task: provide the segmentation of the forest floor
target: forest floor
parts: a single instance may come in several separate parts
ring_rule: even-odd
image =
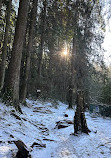
[[[27,107],[21,106],[23,114],[18,114],[13,107],[8,107],[0,102],[0,158],[14,158],[18,150],[16,146],[12,141],[20,140],[24,142],[31,154],[32,158],[52,158],[50,157],[57,158],[111,158],[111,118],[103,118],[98,116],[92,115],[87,112],[86,115],[88,126],[91,131],[90,135],[82,134],[75,136],[72,133],[74,132],[73,125],[74,110],[69,110],[66,105],[58,101],[57,104],[50,102],[35,101],[27,100]],[[60,128],[64,126],[66,128]]]

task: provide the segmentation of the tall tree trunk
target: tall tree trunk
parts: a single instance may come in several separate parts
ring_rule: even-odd
[[[38,66],[38,72],[39,78],[41,76],[42,62],[43,51],[44,43],[44,37],[45,29],[46,15],[46,9],[47,3],[46,5],[47,0],[44,0],[43,3],[43,7],[41,19],[41,39],[39,49],[39,53]]]
[[[1,15],[1,11],[3,0],[0,0],[0,17]]]
[[[74,118],[74,133],[78,133],[83,132],[88,134],[90,131],[87,126],[85,115],[84,108],[85,103],[84,100],[84,76],[85,78],[84,71],[83,72],[84,68],[82,61],[83,63],[83,58],[84,58],[83,56],[84,54],[81,55],[80,48],[79,50],[80,46],[78,44],[79,39],[78,36],[77,27],[75,30],[75,40],[73,45],[75,45],[75,49],[73,50],[75,53],[75,67],[74,65],[75,73],[75,81],[77,94],[76,95],[76,110]]]
[[[71,60],[70,71],[69,79],[68,94],[67,96],[68,106],[69,104],[68,108],[70,109],[74,108],[72,107],[73,101],[73,84],[74,80],[73,82],[74,68],[74,37],[73,39],[73,48],[71,56]],[[71,19],[70,15],[69,4],[70,0],[66,0],[66,5],[67,17],[66,32],[66,43],[68,41],[67,36],[68,38],[68,33],[69,29],[68,31],[70,23],[70,17]]]
[[[50,94],[52,97],[53,91],[53,77],[52,72],[53,64],[52,64],[54,61],[53,62],[54,58],[54,50],[55,52],[54,44],[55,40],[54,42],[54,36],[52,32],[49,34],[48,40],[48,44],[49,54],[49,67],[48,76],[50,84]]]
[[[4,39],[3,47],[2,56],[2,60],[0,70],[0,90],[3,88],[5,75],[6,60],[7,54],[7,50],[8,36],[8,32],[10,25],[10,16],[11,10],[12,0],[9,0],[6,12],[6,25]]]
[[[90,131],[87,126],[85,115],[84,108],[85,103],[84,100],[84,76],[85,78],[84,74],[82,62],[83,57],[81,55],[78,49],[76,47],[75,54],[75,81],[77,94],[76,95],[76,110],[74,118],[74,133],[78,133],[83,132],[88,134]],[[79,42],[75,41],[75,45],[77,45],[77,43]],[[76,39],[77,41],[77,36]]]
[[[77,95],[76,100],[76,110],[74,118],[74,133],[76,133],[83,132],[89,134],[87,133],[91,131],[88,129],[85,117],[84,108],[84,93],[83,88],[84,84],[83,82],[84,78],[84,74],[82,73],[84,73],[83,68],[81,62],[82,64],[82,59],[84,54],[81,53],[81,51],[79,43],[80,37],[78,31],[78,26],[77,22],[79,13],[78,11],[80,6],[80,2],[78,1],[77,0],[74,6],[75,11],[74,18],[74,29],[73,46],[73,53],[74,63],[75,85],[76,85],[75,88],[77,92],[76,97]]]
[[[19,101],[19,84],[20,72],[21,60],[23,47],[24,39],[26,28],[27,20],[28,10],[29,0],[20,0],[20,2],[18,12],[18,16],[16,26],[14,41],[13,46],[11,57],[11,59],[9,65],[8,73],[6,79],[5,92],[6,93],[10,96],[12,101],[13,101],[13,104],[18,105]],[[16,108],[18,107],[17,105]]]
[[[33,0],[33,5],[31,13],[30,23],[29,34],[28,48],[27,53],[26,65],[25,70],[25,74],[22,87],[21,86],[21,90],[20,93],[21,91],[20,98],[21,102],[25,102],[27,93],[27,87],[29,75],[30,69],[30,63],[31,55],[33,51],[33,45],[34,33],[35,29],[33,28],[35,28],[36,20],[37,12],[37,8],[38,0]]]
[[[74,64],[75,60],[74,62],[75,58],[76,48],[75,37],[73,37],[73,47],[72,51],[71,62],[70,75],[69,84],[68,95],[68,99],[69,107],[67,108],[72,108],[72,105],[73,101],[72,103],[73,97],[73,91],[74,85],[73,87],[74,83],[73,85],[74,79],[73,80],[74,72]]]

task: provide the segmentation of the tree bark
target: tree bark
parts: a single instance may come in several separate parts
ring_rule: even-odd
[[[74,80],[73,76],[75,75],[74,70],[75,57],[76,51],[76,44],[75,37],[73,37],[73,46],[71,60],[71,64],[70,73],[69,86],[68,94],[69,98],[68,103],[69,103],[69,107],[67,108],[72,108],[72,104],[73,102],[72,103],[73,97],[73,91],[74,85],[73,87],[74,83],[73,85]]]
[[[72,100],[73,94],[72,85],[69,86],[68,95],[68,104],[69,104],[68,108],[71,109],[72,109]]]
[[[26,61],[25,74],[22,87],[21,86],[21,90],[20,93],[21,91],[20,98],[21,102],[22,102],[24,103],[26,99],[27,91],[28,77],[29,79],[30,65],[31,55],[33,51],[33,45],[34,33],[36,21],[37,12],[37,8],[38,0],[33,0],[33,5],[31,13],[30,25],[29,32],[29,39],[28,44],[27,57]]]
[[[88,134],[90,131],[87,126],[87,125],[84,112],[84,95],[82,90],[78,90],[77,93],[77,100],[76,98],[77,107],[74,118],[74,133],[76,133],[76,134],[80,132],[83,132]]]
[[[1,15],[1,11],[3,0],[0,0],[0,17]]]
[[[19,4],[18,15],[16,26],[14,41],[13,46],[11,57],[11,59],[9,65],[8,73],[6,79],[5,92],[6,93],[10,96],[12,101],[15,106],[19,103],[19,84],[20,72],[21,60],[23,47],[24,39],[26,29],[27,19],[28,11],[28,7],[29,3],[28,5],[29,0],[20,0]]]
[[[87,126],[86,119],[85,120],[84,106],[85,102],[84,101],[84,84],[83,80],[84,82],[84,77],[85,77],[83,69],[85,69],[81,66],[83,66],[82,64],[82,60],[83,58],[81,54],[80,55],[80,50],[78,48],[78,36],[74,37],[76,38],[74,44],[75,42],[75,47],[73,51],[75,52],[75,67],[74,65],[75,73],[75,81],[77,94],[75,95],[77,96],[76,101],[76,106],[77,106],[74,118],[74,133],[77,133],[75,134],[82,132],[87,133],[87,135],[90,131]],[[77,31],[76,33],[77,29],[75,32],[76,36],[77,35]]]
[[[50,85],[50,94],[52,97],[53,91],[53,77],[52,72],[53,66],[52,62],[53,64],[54,60],[53,62],[54,58],[54,50],[55,52],[54,44],[55,40],[54,42],[54,36],[52,32],[50,32],[48,39],[48,48],[50,53],[49,54],[49,69],[48,74]]]
[[[74,118],[74,133],[79,133],[83,132],[89,134],[87,133],[91,131],[88,129],[85,117],[84,108],[84,93],[83,89],[84,85],[84,73],[83,68],[81,62],[82,64],[82,59],[84,54],[82,53],[85,53],[80,51],[83,51],[79,48],[81,48],[79,44],[80,38],[80,36],[78,32],[78,28],[79,28],[77,23],[78,17],[79,14],[78,9],[80,5],[80,2],[78,1],[76,1],[74,8],[75,9],[74,22],[74,29],[73,46],[74,63],[75,84],[76,86],[75,88],[77,92],[76,97],[77,95],[76,102],[76,110]]]
[[[46,15],[46,9],[47,3],[46,5],[46,0],[44,0],[43,3],[43,7],[41,19],[42,20],[41,23],[41,39],[39,49],[39,54],[38,67],[38,72],[39,78],[41,76],[42,62],[43,51],[44,43],[44,37],[45,29]]]
[[[6,60],[7,54],[7,50],[8,36],[8,32],[10,25],[10,18],[11,10],[12,0],[9,0],[8,5],[6,12],[6,25],[4,39],[3,47],[2,56],[2,60],[0,70],[0,90],[3,88],[5,75]]]

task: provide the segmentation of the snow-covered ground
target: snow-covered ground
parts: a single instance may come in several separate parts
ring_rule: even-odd
[[[17,148],[13,141],[17,140],[21,140],[25,143],[31,154],[32,158],[52,158],[50,157],[57,158],[111,158],[111,119],[109,118],[96,117],[92,116],[87,112],[86,115],[88,126],[92,132],[88,135],[84,134],[77,136],[71,135],[74,131],[72,124],[68,124],[69,126],[65,128],[58,129],[56,122],[64,120],[65,121],[69,120],[73,121],[74,111],[67,109],[67,105],[57,101],[57,108],[53,103],[49,102],[35,101],[27,100],[28,107],[21,106],[23,114],[18,114],[13,107],[8,107],[0,102],[0,158],[13,158],[16,154],[18,149]],[[33,143],[46,144],[46,146],[40,147],[36,146],[31,147]],[[68,117],[63,116],[68,113]]]

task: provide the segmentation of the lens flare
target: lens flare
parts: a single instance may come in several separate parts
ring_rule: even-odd
[[[63,55],[67,56],[65,55],[67,55],[67,51],[65,49],[63,52]]]

